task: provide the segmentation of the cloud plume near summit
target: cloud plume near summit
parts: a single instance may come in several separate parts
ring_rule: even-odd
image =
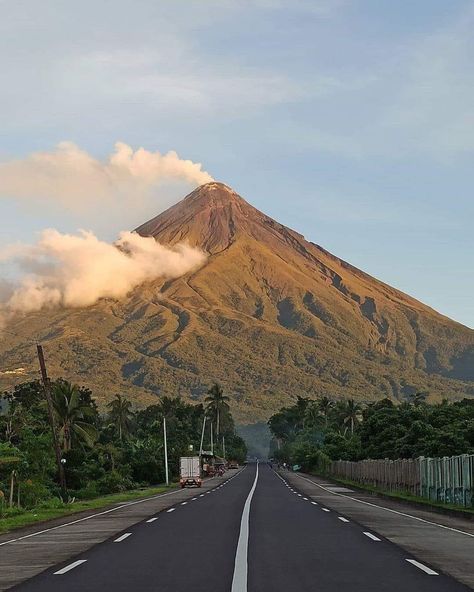
[[[42,232],[38,241],[35,245],[16,244],[0,249],[0,261],[14,263],[23,275],[15,285],[4,282],[0,284],[0,316],[5,320],[11,314],[37,311],[44,308],[67,307],[85,307],[94,304],[101,298],[122,299],[135,287],[146,281],[158,278],[175,278],[203,264],[206,258],[204,253],[185,244],[179,244],[171,248],[163,246],[150,237],[143,237],[133,232],[123,231],[114,245],[101,241],[91,232],[81,231],[77,234],[63,234],[51,228]]]
[[[114,205],[139,205],[140,200],[148,197],[161,187],[176,183],[181,183],[194,186],[206,183],[213,180],[212,176],[203,169],[201,164],[185,159],[181,159],[175,151],[170,151],[164,154],[140,148],[134,151],[132,147],[122,142],[117,142],[113,152],[101,161],[71,142],[66,141],[58,144],[54,150],[35,152],[21,159],[16,159],[0,162],[0,197],[31,201],[60,203],[70,209],[79,211],[97,204]]]

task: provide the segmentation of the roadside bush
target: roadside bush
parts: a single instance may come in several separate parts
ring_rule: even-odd
[[[40,482],[28,479],[20,483],[20,505],[26,509],[30,509],[36,506],[42,500],[46,501],[51,497],[51,493],[47,486]]]

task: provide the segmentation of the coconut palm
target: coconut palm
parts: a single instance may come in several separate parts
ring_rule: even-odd
[[[230,410],[228,402],[230,400],[228,396],[224,395],[222,387],[216,382],[208,391],[208,396],[204,399],[207,404],[206,410],[216,418],[216,434],[219,438],[221,420],[222,414]]]
[[[426,400],[428,396],[428,393],[424,391],[419,391],[410,396],[410,400],[412,404],[416,407],[418,407],[426,403]]]
[[[331,399],[326,396],[324,396],[319,399],[318,404],[321,413],[325,419],[325,424],[327,427],[329,413],[332,408],[333,408],[334,404],[334,403]]]
[[[345,402],[344,417],[343,421],[345,425],[350,424],[351,433],[353,436],[355,426],[360,422],[362,409],[361,405],[355,402],[354,399],[350,399]]]
[[[118,393],[115,397],[107,406],[109,410],[109,418],[112,424],[114,424],[117,430],[121,442],[129,435],[133,417],[132,404],[129,400],[123,397]]]
[[[74,441],[91,447],[98,437],[98,433],[96,428],[93,424],[96,414],[95,410],[89,405],[85,404],[81,399],[80,391],[77,385],[73,385],[66,381],[62,381],[55,384],[52,391],[52,400],[55,418],[58,428],[60,441],[63,452],[71,451]]]
[[[314,426],[320,422],[321,418],[321,413],[319,405],[317,401],[311,401],[306,408],[304,415],[304,423],[305,427],[310,426]]]

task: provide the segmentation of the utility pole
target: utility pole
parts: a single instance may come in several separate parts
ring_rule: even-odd
[[[210,434],[211,441],[210,439],[211,447],[211,453],[213,456],[214,452],[213,437],[213,424],[211,420],[210,431],[211,429]]]
[[[204,438],[205,428],[207,418],[204,414],[202,429],[200,444],[199,455],[199,464],[200,470],[201,472],[202,460],[203,442]]]
[[[61,491],[61,496],[64,502],[67,500],[67,491],[65,475],[61,452],[54,419],[54,413],[51,395],[51,388],[50,381],[48,377],[45,363],[43,349],[41,345],[37,343],[37,352],[47,404],[50,423],[53,439],[53,443],[54,447]]]
[[[167,487],[169,485],[168,464],[167,442],[166,420],[166,418],[164,415],[163,420],[164,442],[165,467],[165,471],[166,483]]]

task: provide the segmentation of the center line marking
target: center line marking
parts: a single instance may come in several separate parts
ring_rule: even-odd
[[[118,543],[121,542],[130,536],[131,536],[132,533],[130,532],[122,535],[113,541],[114,543]]]
[[[249,526],[250,508],[252,500],[257,484],[259,473],[257,462],[255,479],[249,493],[245,503],[242,515],[238,542],[237,546],[231,592],[247,592],[248,574],[248,554],[249,532]]]
[[[421,563],[415,560],[411,559],[407,559],[405,560],[423,571],[429,575],[440,575],[435,571],[433,570]]]
[[[374,541],[380,542],[381,540],[376,536],[369,532],[363,532],[364,535],[368,537]]]
[[[78,560],[55,572],[54,571],[54,575],[62,575],[65,573],[86,562],[88,560]]]
[[[151,523],[157,520],[158,518],[156,517],[152,517],[154,518],[151,518],[146,521],[147,523]]]

